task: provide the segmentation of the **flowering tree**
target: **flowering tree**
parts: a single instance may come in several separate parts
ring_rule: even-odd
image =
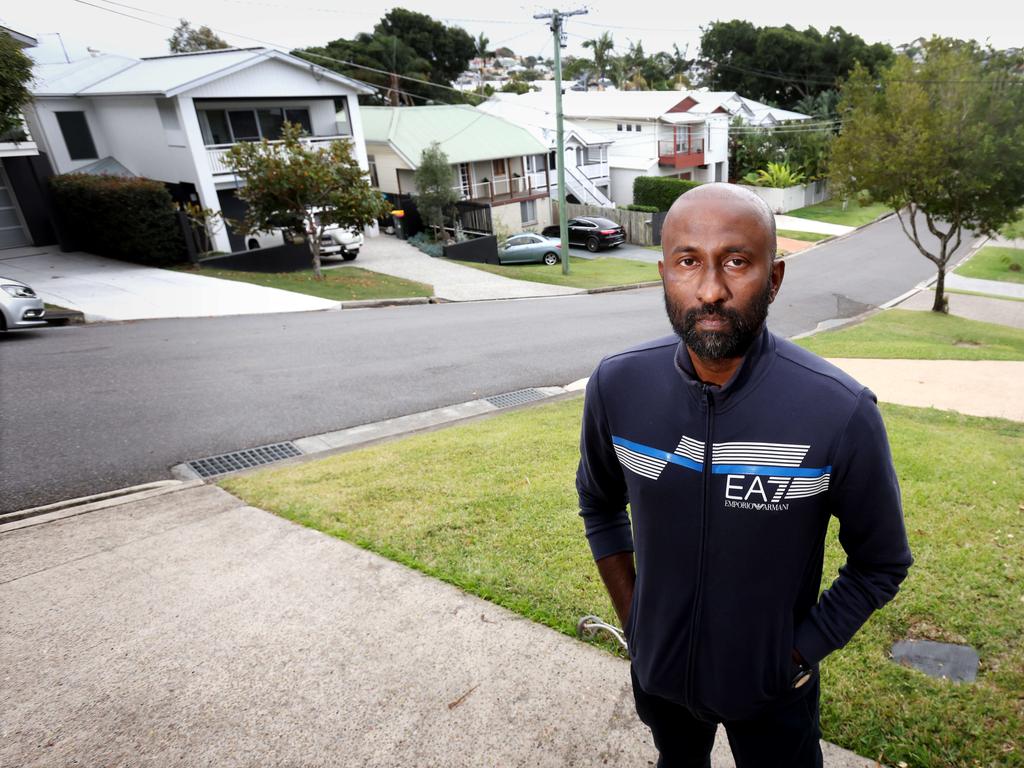
[[[302,142],[302,126],[285,122],[281,142],[241,142],[233,145],[226,154],[227,165],[245,182],[236,194],[249,205],[245,218],[234,227],[243,235],[278,228],[306,236],[310,248],[314,273],[318,280],[322,277],[320,262],[320,242],[326,227],[334,225],[359,229],[374,222],[390,210],[390,206],[380,193],[371,187],[367,174],[359,166],[353,154],[351,141],[337,139],[324,148],[313,148]]]

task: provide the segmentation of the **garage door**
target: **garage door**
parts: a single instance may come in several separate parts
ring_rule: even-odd
[[[13,192],[9,185],[7,177],[1,165],[0,167],[0,249],[28,245],[32,244],[22,221]]]

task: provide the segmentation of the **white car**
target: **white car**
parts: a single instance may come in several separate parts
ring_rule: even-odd
[[[331,258],[339,256],[346,261],[354,260],[358,255],[364,241],[363,234],[354,228],[344,228],[339,225],[329,225],[325,230],[321,238],[321,257]],[[252,250],[264,247],[272,247],[282,245],[290,240],[283,229],[273,229],[268,231],[252,233],[246,237],[246,249]]]
[[[35,293],[31,287],[17,280],[0,277],[0,331],[19,329],[42,326],[46,325],[44,303]]]

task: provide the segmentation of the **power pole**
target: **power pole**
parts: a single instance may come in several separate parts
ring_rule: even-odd
[[[583,15],[589,12],[585,9],[564,12],[554,9],[549,13],[534,14],[534,19],[550,19],[550,28],[553,34],[556,107],[556,161],[558,192],[559,226],[561,245],[562,274],[569,274],[569,250],[565,193],[564,142],[562,102],[561,51],[564,37],[563,19],[570,16]]]

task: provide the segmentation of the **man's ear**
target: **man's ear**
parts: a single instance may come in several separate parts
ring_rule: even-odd
[[[659,275],[663,280],[664,278],[664,263],[663,259],[658,261],[658,267]]]
[[[771,270],[771,287],[769,297],[770,302],[774,301],[779,291],[784,278],[785,268],[785,261],[777,260],[772,263]]]

